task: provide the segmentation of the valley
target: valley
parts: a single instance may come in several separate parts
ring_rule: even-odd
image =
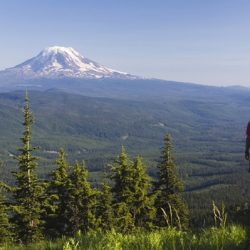
[[[212,199],[218,202],[222,201],[231,206],[244,203],[250,196],[247,191],[250,186],[250,181],[247,171],[247,163],[244,159],[244,130],[250,109],[247,101],[243,102],[245,93],[242,91],[242,99],[233,95],[229,101],[230,92],[216,100],[214,95],[212,99],[191,99],[187,94],[185,98],[175,98],[170,87],[168,94],[173,98],[153,101],[120,99],[92,97],[63,92],[58,90],[36,91],[29,91],[32,110],[35,116],[35,122],[33,130],[33,145],[39,147],[37,153],[40,158],[40,166],[38,170],[41,176],[45,176],[53,168],[57,153],[61,147],[66,150],[69,161],[73,164],[74,160],[85,160],[90,172],[90,180],[95,186],[103,177],[103,172],[107,171],[107,164],[112,162],[120,152],[121,145],[125,146],[130,156],[134,157],[138,154],[143,157],[148,169],[149,174],[154,178],[157,161],[159,157],[162,145],[162,139],[166,133],[171,133],[173,138],[174,154],[181,177],[185,183],[185,196],[195,212],[203,207],[204,212],[210,209]],[[11,183],[10,172],[16,165],[13,156],[17,153],[22,126],[22,108],[24,97],[24,90],[0,94],[0,102],[1,114],[0,127],[1,131],[0,152],[3,162],[2,175]],[[199,197],[193,202],[193,197]]]

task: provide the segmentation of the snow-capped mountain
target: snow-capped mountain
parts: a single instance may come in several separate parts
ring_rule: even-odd
[[[66,77],[71,78],[96,79],[103,78],[113,78],[132,79],[136,79],[137,77],[129,74],[111,69],[101,65],[79,54],[77,51],[70,47],[66,47],[52,46],[54,47],[49,47],[43,50],[36,56],[12,68],[9,68],[3,71],[0,71],[0,76],[20,78],[21,79],[51,78],[62,78]]]

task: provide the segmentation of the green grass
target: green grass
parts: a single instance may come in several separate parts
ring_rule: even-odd
[[[2,250],[19,250],[23,249],[38,250],[76,250],[80,249],[93,250],[105,249],[112,250],[157,250],[222,250],[234,250],[247,249],[247,237],[246,230],[240,226],[232,225],[224,228],[220,228],[212,227],[208,229],[204,229],[199,233],[195,234],[190,232],[185,232],[179,231],[173,228],[158,231],[150,232],[137,231],[131,234],[124,235],[113,231],[107,233],[95,232],[89,233],[85,235],[78,234],[75,238],[64,238],[53,241],[41,241],[40,243],[32,244],[26,246],[6,244],[0,248]]]

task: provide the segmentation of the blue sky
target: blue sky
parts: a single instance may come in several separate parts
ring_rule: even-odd
[[[0,69],[13,66],[35,55],[45,47],[56,45],[73,47],[85,56],[109,67],[119,70],[143,76],[179,81],[201,83],[213,85],[243,85],[250,86],[250,0],[125,0],[41,0],[6,0],[0,2],[0,29],[1,33],[0,46]]]

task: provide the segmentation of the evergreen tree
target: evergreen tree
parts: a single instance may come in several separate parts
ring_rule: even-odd
[[[142,158],[138,156],[134,161],[133,169],[134,173],[133,183],[132,190],[134,194],[134,201],[132,205],[132,212],[134,220],[134,223],[136,227],[141,227],[148,228],[152,227],[152,223],[155,216],[155,210],[154,206],[155,196],[156,195],[150,194],[151,185],[149,177],[146,172],[146,169],[143,163],[143,162]]]
[[[47,204],[46,211],[46,229],[47,233],[51,236],[61,236],[67,234],[67,226],[68,222],[66,213],[66,207],[68,200],[68,184],[69,180],[68,171],[68,165],[66,159],[65,153],[63,149],[60,149],[58,157],[56,161],[56,169],[52,173],[52,178],[48,186],[47,192],[48,194]]]
[[[157,196],[155,205],[157,210],[157,215],[156,222],[157,226],[165,226],[169,225],[178,227],[183,228],[187,227],[188,223],[188,209],[181,196],[181,192],[183,191],[183,184],[177,175],[177,172],[175,164],[173,160],[172,153],[171,137],[168,133],[164,139],[164,146],[160,163],[158,165],[158,178],[155,184],[155,189]]]
[[[130,162],[123,146],[121,153],[118,159],[112,167],[112,171],[113,173],[111,177],[114,183],[112,190],[114,195],[114,205],[115,225],[117,225],[117,229],[123,232],[127,232],[131,230],[135,227],[151,228],[152,222],[155,216],[155,212],[154,203],[155,196],[150,194],[151,184],[141,157],[138,156],[134,161],[135,162]]]
[[[124,233],[129,231],[133,229],[134,225],[133,216],[131,212],[131,205],[134,200],[134,194],[132,190],[131,185],[133,183],[134,173],[131,163],[128,158],[124,147],[123,146],[121,152],[118,158],[112,166],[111,171],[112,171],[111,178],[114,183],[112,191],[114,197],[113,203],[115,222],[116,229]]]
[[[100,222],[99,227],[104,231],[110,230],[113,228],[114,224],[114,218],[112,204],[112,196],[111,189],[107,182],[103,182],[101,186],[101,189],[98,196],[97,216],[99,218]]]
[[[69,224],[68,233],[70,235],[74,235],[78,231],[86,232],[92,229],[96,229],[98,225],[98,221],[95,216],[97,203],[97,191],[94,189],[92,189],[87,179],[88,175],[88,172],[84,164],[85,163],[80,164],[76,161],[73,171],[70,176],[70,181],[68,187],[69,197],[68,201],[66,205],[68,220]]]
[[[0,182],[0,245],[3,243],[8,241],[12,238],[11,227],[9,220],[8,213],[8,207],[6,204],[5,198],[3,194],[3,188]]]
[[[24,128],[23,137],[21,138],[22,144],[22,148],[19,149],[20,154],[17,158],[18,162],[18,170],[14,172],[14,176],[16,180],[16,186],[13,190],[13,194],[14,202],[13,206],[14,210],[14,215],[13,217],[15,225],[15,230],[17,234],[18,240],[25,242],[29,242],[36,241],[42,238],[42,228],[43,222],[41,219],[42,209],[42,205],[41,201],[43,193],[43,188],[38,178],[36,173],[37,163],[37,158],[33,156],[34,149],[31,144],[31,127],[33,123],[33,119],[32,115],[30,111],[28,94],[26,92],[24,111],[24,120],[23,124]]]

